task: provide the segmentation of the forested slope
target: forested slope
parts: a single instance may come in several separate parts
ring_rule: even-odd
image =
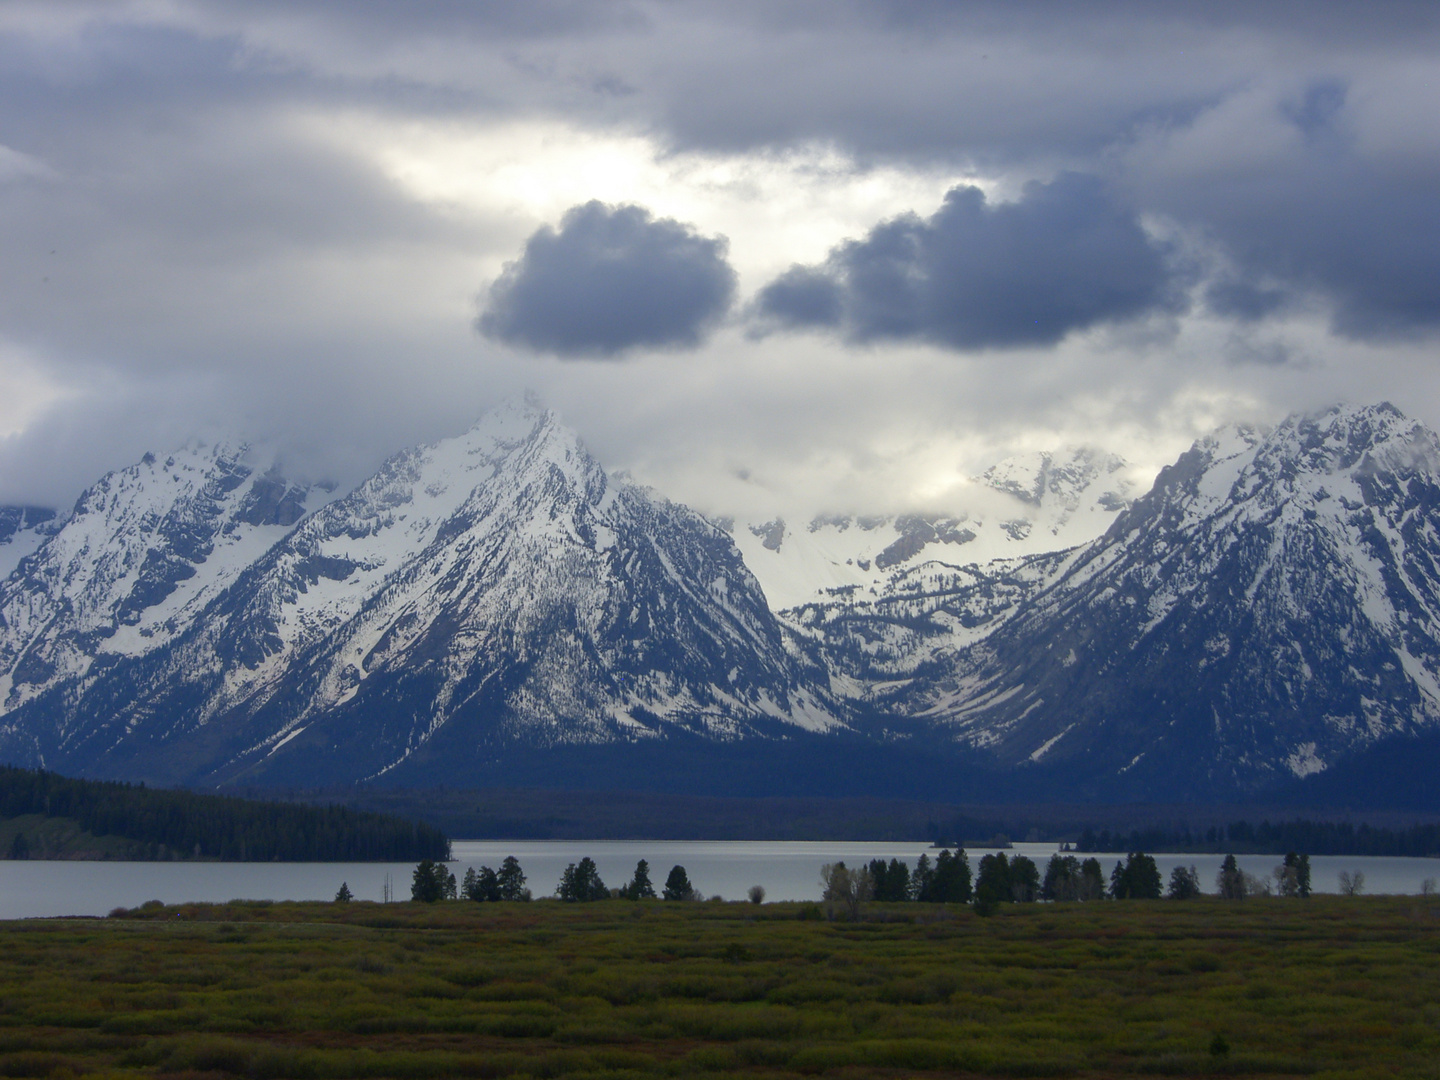
[[[449,858],[449,841],[439,829],[400,817],[333,806],[314,806],[154,789],[126,783],[71,779],[48,772],[0,766],[0,821],[8,857],[90,857],[272,861],[404,861],[427,858]]]

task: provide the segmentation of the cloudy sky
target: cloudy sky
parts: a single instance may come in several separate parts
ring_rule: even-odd
[[[1007,453],[1097,443],[1153,471],[1210,426],[1342,401],[1393,400],[1417,418],[1440,425],[1440,20],[1435,3],[891,2],[341,0],[3,0],[0,4],[0,501],[67,502],[102,472],[192,438],[245,437],[278,448],[296,473],[355,480],[393,449],[460,431],[497,400],[531,388],[561,412],[604,461],[707,511],[738,514],[939,508],[963,498],[965,479]]]

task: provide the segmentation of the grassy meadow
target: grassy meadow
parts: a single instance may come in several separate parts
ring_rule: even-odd
[[[858,921],[827,920],[815,905],[694,902],[301,904],[153,905],[103,920],[40,920],[0,923],[0,1076],[106,1075],[225,1078],[707,1076],[1202,1076],[1440,1077],[1440,904],[1427,898],[1314,898],[1006,905],[992,917],[941,905],[868,905]]]

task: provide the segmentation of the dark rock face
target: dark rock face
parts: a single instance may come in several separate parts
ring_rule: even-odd
[[[751,532],[762,539],[762,546],[771,551],[779,551],[783,543],[785,532],[785,523],[783,519],[777,518],[771,521],[755,526],[751,526]]]
[[[0,544],[10,542],[17,532],[23,529],[32,528],[54,521],[56,513],[53,509],[30,506],[2,506],[0,510]]]
[[[954,519],[926,517],[918,515],[901,515],[894,523],[901,536],[877,555],[874,563],[881,569],[888,569],[902,564],[919,554],[930,544],[937,543],[960,545],[973,541],[977,535],[970,529],[965,527],[962,522]]]

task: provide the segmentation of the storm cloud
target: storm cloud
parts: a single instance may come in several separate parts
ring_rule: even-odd
[[[1396,107],[1415,75],[1401,68],[1358,96],[1344,81],[1325,76],[1293,87],[1260,86],[1232,96],[1186,126],[1155,135],[1134,154],[1135,181],[1149,207],[1202,231],[1239,271],[1216,280],[1206,293],[1210,310],[1242,320],[1257,320],[1283,308],[1286,299],[1309,296],[1327,306],[1333,331],[1350,339],[1378,341],[1432,334],[1440,329],[1440,164],[1440,145],[1434,123]]]
[[[837,246],[821,267],[795,267],[761,290],[755,302],[759,318],[784,328],[835,327],[854,342],[917,339],[960,350],[1056,344],[1074,330],[1182,306],[1163,246],[1147,235],[1133,211],[1116,202],[1097,177],[1070,172],[1049,183],[1030,183],[1019,201],[992,204],[976,186],[952,188],[939,211],[926,220],[910,214],[875,227],[866,238]]]
[[[566,212],[557,230],[546,225],[531,236],[520,259],[507,265],[489,291],[487,308],[476,323],[482,334],[505,342],[569,357],[609,357],[634,348],[695,348],[706,333],[730,308],[736,289],[736,274],[726,260],[726,240],[701,237],[693,228],[670,219],[656,219],[641,206],[612,207],[593,200]]]
[[[8,0],[0,13],[0,500],[65,505],[101,473],[200,433],[277,443],[308,476],[355,480],[391,451],[461,430],[498,399],[531,386],[572,421],[603,460],[672,496],[724,515],[943,508],[948,491],[1008,452],[1090,441],[1158,466],[1216,422],[1265,419],[1341,399],[1399,399],[1421,420],[1440,425],[1434,350],[1440,327],[1440,129],[1433,112],[1440,67],[1440,6],[1427,2],[1097,0],[1080,6],[922,0],[658,0],[402,3],[397,0],[168,0],[163,4]]]

